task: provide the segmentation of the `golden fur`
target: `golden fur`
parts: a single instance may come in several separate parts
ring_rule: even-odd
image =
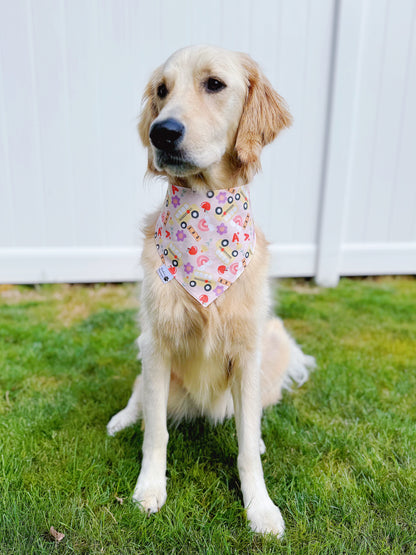
[[[245,507],[253,530],[281,535],[284,527],[279,510],[271,501],[264,486],[259,454],[263,446],[260,436],[261,407],[275,403],[281,398],[281,389],[293,379],[301,381],[307,377],[307,367],[313,364],[312,358],[305,356],[287,333],[279,319],[269,317],[268,260],[267,243],[261,231],[256,227],[257,241],[254,257],[239,279],[213,303],[204,308],[175,279],[165,285],[155,274],[161,262],[155,247],[154,232],[157,213],[146,221],[142,261],[144,277],[142,288],[140,349],[143,362],[143,373],[136,381],[133,394],[126,408],[110,420],[108,430],[111,435],[143,416],[145,423],[142,470],[133,497],[145,511],[154,512],[162,506],[166,498],[165,462],[167,438],[166,414],[178,420],[198,415],[206,415],[216,422],[235,413],[239,445],[239,467]],[[166,177],[171,183],[195,189],[224,189],[247,184],[259,169],[261,149],[273,140],[282,129],[290,125],[291,117],[285,104],[249,56],[211,47],[192,47],[176,52],[166,63],[155,70],[145,90],[144,105],[139,124],[140,137],[148,150],[148,171]],[[170,160],[153,145],[149,137],[152,124],[172,118],[184,124],[185,131],[180,147],[180,162]],[[210,79],[215,79],[225,86],[214,94],[209,88]]]

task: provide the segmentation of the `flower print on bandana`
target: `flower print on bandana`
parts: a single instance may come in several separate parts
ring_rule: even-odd
[[[180,204],[181,203],[180,198],[176,195],[172,197],[171,201],[174,208],[177,208]]]
[[[176,237],[177,241],[184,241],[186,239],[186,235],[182,228],[176,232]]]
[[[184,267],[184,271],[188,274],[191,274],[193,272],[194,268],[189,262],[187,262]]]
[[[218,226],[217,227],[217,232],[219,235],[223,235],[223,234],[227,233],[227,226],[223,223],[222,223]]]
[[[227,196],[227,191],[222,191],[220,192],[219,192],[215,198],[216,198],[219,204],[225,204],[228,194]]]
[[[225,292],[238,278],[252,259],[255,249],[256,238],[253,220],[251,216],[249,193],[245,186],[234,188],[211,191],[198,191],[169,184],[164,205],[168,210],[160,214],[155,227],[155,244],[162,262],[177,282],[204,307],[208,306]]]
[[[224,287],[220,285],[217,285],[217,287],[215,287],[214,292],[216,295],[217,296],[218,296],[224,292]]]

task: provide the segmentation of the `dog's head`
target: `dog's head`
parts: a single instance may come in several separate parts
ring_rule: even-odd
[[[154,173],[178,177],[185,177],[200,174],[218,165],[225,163],[248,182],[260,167],[260,154],[263,146],[273,141],[281,129],[290,125],[291,117],[283,100],[274,90],[255,62],[247,55],[207,46],[199,46],[182,49],[173,54],[166,63],[155,70],[145,90],[144,104],[139,123],[139,131],[142,142],[148,149],[148,169]]]

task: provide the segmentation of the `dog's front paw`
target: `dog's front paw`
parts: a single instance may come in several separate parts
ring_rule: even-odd
[[[247,517],[249,521],[251,529],[255,532],[263,534],[267,534],[270,533],[276,535],[279,539],[283,536],[285,527],[283,518],[279,509],[271,500],[270,498],[259,500],[253,500],[247,508]]]
[[[140,476],[133,495],[133,500],[139,507],[142,511],[151,514],[159,511],[164,504],[167,498],[166,487],[166,483],[147,484],[141,483]]]
[[[126,407],[111,418],[107,425],[107,431],[108,435],[113,436],[118,432],[136,423],[139,418],[138,413]]]

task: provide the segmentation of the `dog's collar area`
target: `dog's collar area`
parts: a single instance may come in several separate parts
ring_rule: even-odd
[[[162,210],[156,223],[155,232],[155,244],[162,261],[162,266],[157,273],[165,284],[172,280],[165,277],[173,276],[202,306],[208,306],[229,288],[243,272],[250,261],[254,253],[256,239],[248,189],[244,186],[234,188],[200,191],[169,184]]]

